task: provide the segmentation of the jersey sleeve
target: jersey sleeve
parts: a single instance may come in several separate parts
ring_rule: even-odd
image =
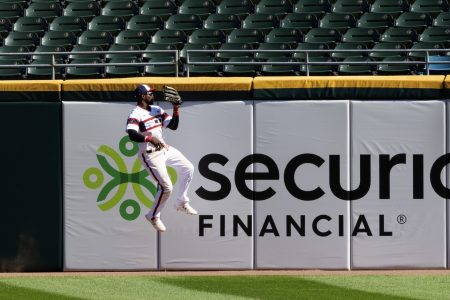
[[[139,132],[139,124],[140,122],[139,117],[137,114],[131,113],[128,118],[127,120],[126,127],[126,131],[130,130],[131,129],[136,131]]]
[[[161,108],[161,116],[164,129],[165,128],[166,128],[172,119],[172,118],[173,117],[168,114]]]

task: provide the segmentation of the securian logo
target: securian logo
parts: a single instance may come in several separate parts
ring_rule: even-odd
[[[157,190],[155,184],[148,179],[149,172],[144,168],[136,155],[139,150],[138,144],[130,140],[128,136],[124,136],[119,143],[119,150],[121,154],[127,157],[136,157],[131,167],[131,171],[129,174],[126,162],[116,150],[106,145],[101,145],[97,150],[96,156],[99,164],[103,171],[96,167],[91,167],[85,170],[83,177],[83,181],[85,186],[90,189],[100,189],[97,199],[97,204],[101,211],[107,211],[115,207],[120,203],[119,207],[119,211],[122,218],[128,221],[132,221],[138,218],[140,214],[142,205],[148,208],[152,206]],[[137,200],[131,199],[124,199],[129,182]],[[177,182],[177,176],[176,171],[172,168],[168,166],[168,172],[173,184]],[[104,171],[112,178],[105,184],[105,177]],[[147,196],[145,190],[149,192],[153,199]],[[111,162],[115,164],[116,168],[110,163]],[[115,193],[111,192],[115,189]]]

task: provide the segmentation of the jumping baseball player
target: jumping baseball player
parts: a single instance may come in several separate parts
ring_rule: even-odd
[[[197,211],[189,205],[189,199],[187,195],[188,188],[193,176],[194,167],[190,161],[179,151],[175,148],[166,144],[163,138],[162,131],[162,127],[174,130],[178,129],[179,119],[179,108],[181,104],[181,98],[176,90],[171,87],[165,86],[163,90],[164,100],[171,102],[173,105],[173,116],[168,115],[160,106],[153,105],[154,99],[154,88],[144,84],[137,86],[134,92],[137,101],[137,105],[130,114],[127,120],[126,130],[131,140],[139,143],[139,150],[138,154],[142,163],[156,181],[158,188],[152,208],[145,216],[157,231],[164,232],[166,228],[160,218],[160,214],[172,192],[173,187],[167,169],[167,164],[177,170],[180,187],[176,196],[176,201],[175,208],[180,211],[193,215],[197,215]]]

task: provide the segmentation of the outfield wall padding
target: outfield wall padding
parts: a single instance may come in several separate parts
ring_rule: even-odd
[[[49,81],[0,81],[0,110],[5,144],[2,148],[4,166],[1,228],[0,271],[29,271],[147,269],[351,268],[444,268],[448,266],[449,208],[441,196],[437,196],[430,182],[430,171],[439,154],[447,153],[449,115],[446,100],[449,94],[450,81],[444,76],[385,76],[213,78],[206,77],[180,78],[145,77],[120,79]],[[135,186],[129,185],[126,193],[113,208],[101,211],[94,185],[85,186],[98,175],[98,158],[103,155],[112,167],[118,162],[99,150],[103,144],[120,153],[131,172],[135,156],[127,156],[124,126],[126,116],[135,103],[132,90],[140,83],[150,84],[161,90],[165,84],[178,89],[184,100],[179,131],[166,133],[170,143],[181,150],[195,164],[196,171],[189,195],[202,217],[181,216],[168,205],[165,214],[170,231],[159,238],[142,218],[135,219],[139,204],[139,217],[148,207],[149,201],[136,198]],[[337,198],[328,186],[331,155],[340,155],[341,188],[356,188],[359,183],[359,155],[370,155],[372,163],[371,189],[362,199],[349,203]],[[391,163],[391,199],[379,199],[377,164],[379,155],[406,154],[406,163],[386,160],[384,169]],[[326,194],[320,200],[304,201],[292,196],[298,189],[283,182],[291,176],[306,192],[321,187]],[[297,172],[285,174],[286,168],[299,163],[295,154],[313,153],[325,160],[320,167],[309,164],[298,166]],[[253,201],[244,195],[246,190],[243,183],[256,192],[273,190],[276,194],[263,201]],[[411,199],[412,180],[423,183],[423,199]],[[63,225],[73,238],[63,252]],[[202,187],[213,195],[222,194],[220,199],[206,200]],[[64,199],[78,214],[63,213]],[[96,220],[92,224],[79,217],[89,216]],[[170,113],[170,103],[158,102]],[[82,177],[88,169],[92,172],[93,178]],[[450,181],[443,170],[441,182]],[[150,199],[152,194],[143,188],[144,195]],[[156,92],[156,101],[162,100],[161,92]],[[62,168],[64,156],[66,165],[75,169]],[[109,182],[108,174],[104,174],[104,184]],[[255,159],[269,164],[251,163]],[[63,106],[68,109],[62,118]],[[70,217],[63,223],[63,214]],[[250,162],[247,170],[241,167]]]
[[[263,100],[285,99],[290,100],[308,100],[331,99],[374,99],[378,100],[405,99],[409,100],[418,99],[438,99],[442,98],[444,94],[444,75],[434,75],[432,76],[335,76],[331,77],[323,76],[297,77],[256,77],[253,82],[254,95],[254,99]]]
[[[62,271],[62,178],[61,107],[61,103],[39,102],[0,102],[0,117],[2,144],[0,148],[2,172],[0,176],[2,195],[0,199],[0,271],[14,272],[31,271]]]

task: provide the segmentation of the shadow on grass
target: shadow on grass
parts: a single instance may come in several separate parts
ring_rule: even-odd
[[[83,298],[72,297],[59,294],[42,291],[30,288],[21,287],[13,285],[9,285],[4,283],[0,283],[0,300],[25,300],[23,299],[36,300],[83,300]]]
[[[379,293],[369,292],[326,284],[319,282],[299,277],[271,276],[242,276],[224,277],[220,276],[214,277],[200,277],[164,277],[157,279],[162,283],[171,285],[190,290],[227,295],[245,297],[255,299],[341,299],[345,300],[358,299],[379,299],[410,300],[414,298],[402,297]]]

